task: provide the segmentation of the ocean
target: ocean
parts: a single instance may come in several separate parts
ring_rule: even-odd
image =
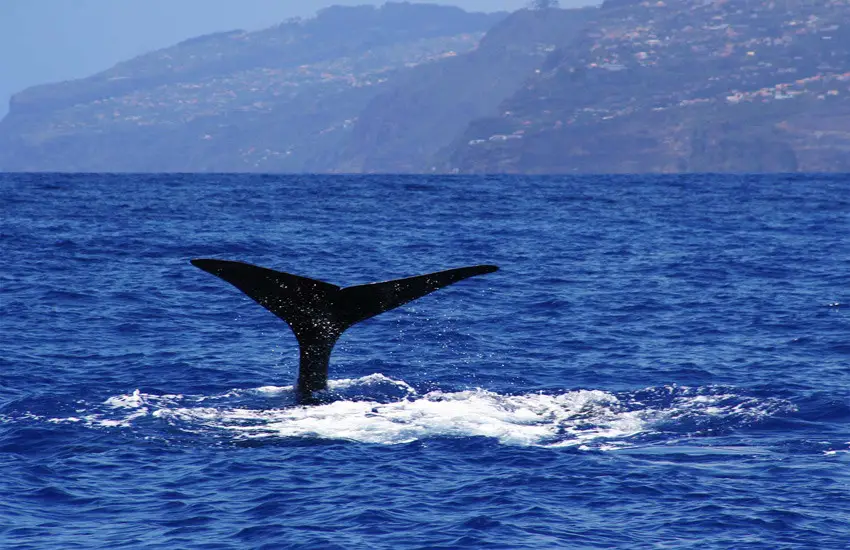
[[[0,548],[133,549],[765,548],[850,548],[850,175],[717,175],[557,177],[0,174]],[[299,405],[293,392],[298,362],[297,342],[286,324],[231,286],[189,264],[192,257],[238,260],[346,286],[477,264],[497,264],[500,271],[468,279],[345,331],[332,356],[329,388],[316,406]]]

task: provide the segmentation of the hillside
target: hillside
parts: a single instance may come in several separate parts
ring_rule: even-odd
[[[409,68],[473,50],[484,33],[507,14],[471,14],[454,7],[390,2],[378,9],[370,6],[327,8],[309,20],[295,20],[258,32],[235,31],[199,37],[122,63],[107,71],[85,79],[30,88],[12,98],[9,115],[0,123],[0,170],[115,171],[300,171],[333,148],[372,98]]]
[[[501,115],[473,121],[444,158],[443,170],[465,172],[658,172],[697,171],[768,172],[779,171],[850,171],[850,3],[846,0],[668,0],[655,2],[619,0],[606,3],[575,43],[551,54],[540,71],[500,107]]]
[[[512,95],[544,60],[548,52],[572,43],[597,10],[593,9],[567,10],[519,11],[497,24],[482,40],[478,48],[466,54],[419,66],[401,76],[369,102],[354,125],[350,135],[338,152],[317,170],[333,167],[336,171],[359,172],[418,172],[431,170],[435,156],[476,118],[497,115],[499,104]]]
[[[380,7],[331,7],[309,20],[295,20],[255,33],[236,31],[201,37],[128,61],[90,78],[28,89],[13,98],[10,113],[0,124],[0,170],[121,171],[402,172],[512,172],[521,173],[850,171],[850,0],[607,0],[601,8],[522,10],[512,14],[473,14],[445,6],[392,3]]]

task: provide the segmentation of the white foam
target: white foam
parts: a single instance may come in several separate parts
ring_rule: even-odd
[[[337,400],[312,406],[293,406],[282,408],[263,408],[264,400],[293,392],[292,386],[265,386],[252,389],[236,389],[219,395],[197,396],[147,394],[139,391],[111,397],[104,402],[107,410],[53,421],[80,422],[96,427],[133,427],[141,418],[149,417],[186,433],[214,433],[234,439],[293,438],[322,438],[380,444],[397,444],[437,437],[488,437],[507,445],[560,447],[575,446],[581,449],[612,450],[629,445],[628,437],[654,431],[655,426],[685,418],[768,416],[783,408],[782,404],[723,392],[713,393],[691,391],[687,388],[660,388],[659,393],[678,392],[668,406],[654,408],[634,399],[598,390],[579,390],[556,394],[530,393],[518,395],[505,395],[481,389],[452,392],[434,391],[420,395],[409,384],[378,374],[360,378],[330,381],[329,390],[343,396]],[[400,389],[404,395],[390,399],[369,398],[370,393],[389,388],[395,396]],[[355,400],[344,396],[354,390],[360,391]]]
[[[285,386],[281,387],[277,386],[265,386],[254,389],[256,393],[270,396],[279,395],[286,392],[290,392],[294,390],[294,386]]]
[[[492,437],[505,444],[530,445],[551,443],[569,434],[573,444],[599,437],[618,437],[640,431],[642,424],[635,413],[618,414],[609,408],[617,403],[617,397],[600,391],[580,391],[554,396],[539,394],[506,396],[478,389],[459,392],[432,392],[418,397],[385,404],[372,401],[340,401],[308,407],[297,407],[259,411],[242,408],[224,409],[205,407],[184,407],[161,409],[152,413],[155,417],[184,424],[234,431],[244,438],[283,437],[312,437],[349,440],[368,443],[397,444],[429,437]],[[594,428],[585,426],[591,417],[598,425]]]
[[[379,373],[376,373],[359,378],[351,379],[328,380],[328,389],[332,391],[338,391],[354,387],[370,387],[383,384],[387,384],[399,389],[404,390],[412,394],[416,393],[415,389],[404,381],[397,381]]]

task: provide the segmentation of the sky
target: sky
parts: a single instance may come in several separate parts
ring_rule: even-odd
[[[310,17],[318,10],[331,5],[383,4],[382,0],[0,0],[0,118],[6,114],[10,95],[34,85],[84,77],[106,69],[119,62],[152,50],[168,46],[187,38],[219,31],[237,29],[255,30],[279,23],[291,17]],[[456,5],[470,11],[516,10],[526,6],[529,0],[415,0],[421,2]],[[593,0],[561,0],[562,7],[601,3]]]

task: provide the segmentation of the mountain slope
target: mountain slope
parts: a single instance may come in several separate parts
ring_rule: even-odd
[[[333,7],[321,11],[315,19],[290,21],[276,27],[252,33],[237,31],[203,36],[137,58],[86,79],[32,88],[12,97],[9,115],[0,123],[0,170],[118,171],[299,171],[337,145],[343,130],[349,127],[375,94],[410,67],[473,49],[485,31],[506,14],[471,14],[454,7],[390,2],[382,7]]]
[[[760,172],[783,171],[850,171],[850,3],[845,0],[791,0],[780,2],[761,0],[635,2],[620,0],[606,3],[575,43],[550,55],[543,70],[501,105],[502,116],[473,121],[455,142],[441,169],[462,172],[647,172],[706,171]]]
[[[292,21],[253,34],[237,31],[201,37],[123,63],[91,78],[29,89],[14,97],[10,114],[0,124],[0,170],[117,171],[410,172],[517,172],[526,173],[719,171],[723,172],[850,171],[850,0],[607,0],[600,10],[521,10],[513,14],[469,14],[456,8],[410,4],[388,4],[383,7],[329,8],[313,19]]]
[[[404,74],[371,100],[354,124],[351,134],[335,157],[326,161],[338,171],[369,172],[412,172],[430,170],[437,153],[449,144],[475,118],[496,114],[498,105],[513,94],[544,60],[548,52],[573,40],[596,10],[520,10],[498,24],[483,38],[478,48],[471,52],[442,60],[438,63],[424,64]]]

